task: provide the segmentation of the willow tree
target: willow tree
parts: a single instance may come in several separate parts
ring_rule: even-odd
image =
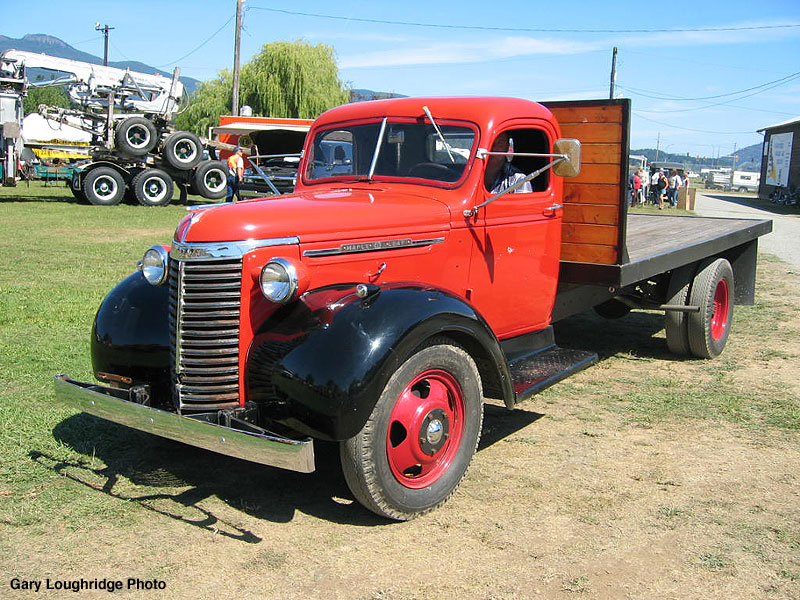
[[[266,43],[257,55],[242,68],[240,97],[243,103],[252,106],[254,113],[267,116],[313,118],[330,108],[349,101],[349,92],[340,80],[332,48],[323,44],[313,46],[304,41]]]
[[[231,114],[232,76],[229,70],[221,70],[216,79],[199,83],[191,97],[188,106],[175,118],[175,124],[178,129],[191,131],[203,136],[207,136],[210,127],[219,125],[219,116],[225,114]]]
[[[325,44],[312,45],[304,41],[266,43],[259,53],[242,66],[240,81],[240,102],[253,108],[253,115],[281,117],[313,118],[330,108],[348,102],[350,96],[348,88],[340,80],[333,49]],[[231,114],[232,78],[230,71],[222,71],[217,79],[201,84],[193,95],[189,106],[176,120],[177,127],[194,131],[202,135],[207,135],[209,125],[216,125],[221,114]]]

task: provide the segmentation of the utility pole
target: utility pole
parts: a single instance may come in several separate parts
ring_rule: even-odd
[[[234,54],[233,79],[232,104],[232,116],[239,116],[239,91],[240,69],[240,38],[242,22],[242,4],[243,0],[237,0],[236,15],[235,41]]]
[[[615,89],[616,71],[616,67],[618,48],[614,46],[613,50],[612,61],[612,66],[610,80],[610,92],[609,99],[614,99]]]
[[[103,65],[106,66],[108,65],[108,54],[109,34],[109,30],[115,27],[109,27],[107,24],[101,27],[99,22],[95,22],[95,29],[98,31],[102,31],[104,35],[104,54]]]
[[[658,161],[659,156],[660,140],[660,131],[658,134],[657,140],[656,153],[655,157],[655,161]]]

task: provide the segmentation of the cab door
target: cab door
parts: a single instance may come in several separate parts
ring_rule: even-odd
[[[475,232],[476,243],[470,269],[469,286],[471,300],[501,339],[541,329],[549,325],[557,286],[560,251],[562,210],[561,197],[561,180],[547,169],[532,182],[531,191],[506,193],[478,210]],[[556,134],[545,121],[537,126],[512,126],[497,130],[488,148],[492,148],[498,137],[505,134],[513,141],[514,156],[511,161],[512,168],[527,175],[548,164],[551,158],[520,156],[526,153],[550,154]],[[481,182],[482,202],[496,195]],[[483,169],[489,164],[486,157]]]

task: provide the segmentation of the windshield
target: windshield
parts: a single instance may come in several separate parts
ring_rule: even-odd
[[[388,180],[421,179],[437,185],[458,183],[465,172],[467,163],[472,155],[476,135],[474,127],[468,124],[436,120],[441,132],[441,136],[429,121],[395,119],[387,121],[383,128],[382,121],[353,124],[346,124],[316,132],[305,174],[306,181],[313,182],[332,178],[346,180],[350,179],[369,180],[373,163],[372,179]],[[382,129],[383,131],[379,147],[375,147]]]

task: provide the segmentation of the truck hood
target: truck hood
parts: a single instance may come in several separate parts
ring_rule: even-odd
[[[195,213],[183,240],[187,243],[270,239],[288,237],[298,237],[301,243],[307,243],[376,236],[411,235],[418,233],[449,230],[450,214],[446,205],[432,196],[424,196],[397,190],[373,187],[369,189],[347,188],[306,191],[289,195],[227,203]]]

